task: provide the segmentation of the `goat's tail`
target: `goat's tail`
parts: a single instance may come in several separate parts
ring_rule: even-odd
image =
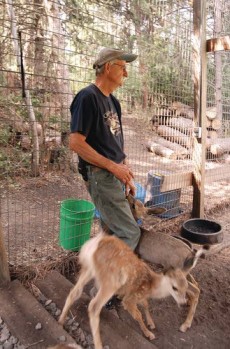
[[[186,259],[184,263],[183,269],[185,269],[183,270],[189,273],[191,269],[193,269],[197,263],[198,259],[205,256],[205,252],[210,249],[210,245],[204,245],[203,247],[198,250],[193,250],[193,255],[187,258]]]
[[[104,233],[102,232],[100,233],[94,237],[89,239],[82,247],[79,254],[79,261],[81,265],[87,267],[92,266],[93,263],[92,262],[93,256],[95,252],[97,249],[99,243],[104,236]]]

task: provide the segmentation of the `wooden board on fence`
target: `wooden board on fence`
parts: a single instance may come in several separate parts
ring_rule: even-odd
[[[185,188],[189,186],[192,186],[193,180],[193,172],[187,172],[183,173],[175,173],[168,175],[162,175],[162,182],[160,190],[163,192],[179,189],[181,188]],[[215,181],[224,180],[229,178],[230,169],[230,165],[226,164],[225,165],[217,168],[213,169],[206,170],[205,175],[205,184],[211,183]]]
[[[162,176],[162,180],[161,189],[160,187],[161,192],[164,192],[181,188],[184,188],[192,185],[193,172],[187,172],[185,173],[176,173],[168,175],[164,175]]]
[[[0,224],[0,285],[2,285],[10,281],[10,275],[8,265],[7,255],[4,243],[4,239],[2,230],[1,221]]]

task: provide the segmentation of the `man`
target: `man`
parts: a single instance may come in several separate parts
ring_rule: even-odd
[[[121,107],[119,101],[111,94],[120,86],[122,86],[124,78],[128,76],[126,68],[126,64],[135,60],[137,56],[120,50],[108,48],[104,48],[99,54],[93,66],[95,70],[96,76],[95,83],[88,86],[80,91],[75,97],[70,108],[72,117],[71,122],[70,149],[77,153],[79,157],[79,163],[78,168],[84,179],[92,199],[101,216],[101,223],[107,227],[110,233],[115,235],[127,243],[134,251],[140,238],[140,230],[132,215],[126,196],[129,192],[134,195],[135,193],[135,187],[133,183],[133,174],[126,162],[126,156],[124,152],[124,144],[121,119]],[[125,185],[125,193],[123,188]]]

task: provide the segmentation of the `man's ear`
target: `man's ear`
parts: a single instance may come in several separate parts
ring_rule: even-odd
[[[106,62],[105,65],[105,71],[109,73],[111,65],[111,63],[110,62]]]

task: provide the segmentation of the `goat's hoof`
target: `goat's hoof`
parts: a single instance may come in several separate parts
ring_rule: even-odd
[[[182,324],[180,327],[180,331],[184,333],[185,332],[186,332],[188,328],[189,328],[191,327],[186,324]]]
[[[149,331],[147,335],[146,333],[146,337],[151,340],[155,339],[155,335],[151,332]]]
[[[154,330],[156,328],[155,325],[156,324],[148,324],[149,328],[152,330]]]
[[[58,321],[58,324],[62,326],[64,325],[64,320],[60,318]]]

